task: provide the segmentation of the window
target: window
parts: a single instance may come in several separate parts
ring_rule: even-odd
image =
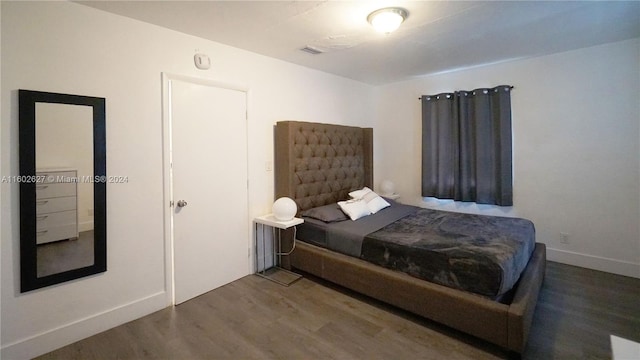
[[[513,206],[512,169],[512,143],[510,94],[512,87],[504,85],[497,87],[422,96],[422,196],[504,206]]]

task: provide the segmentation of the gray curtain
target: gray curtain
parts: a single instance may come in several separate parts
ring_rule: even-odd
[[[511,86],[503,85],[493,88],[422,96],[422,196],[505,206],[513,206],[512,173],[512,144],[510,96]]]

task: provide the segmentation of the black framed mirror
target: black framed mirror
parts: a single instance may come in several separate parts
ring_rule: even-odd
[[[20,174],[17,180],[20,184],[20,247],[21,293],[106,271],[106,157],[105,98],[25,90],[19,90],[19,158]]]

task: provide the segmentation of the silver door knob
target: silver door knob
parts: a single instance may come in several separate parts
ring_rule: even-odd
[[[184,207],[188,205],[187,201],[183,200],[179,200],[177,203],[177,206],[180,207]]]

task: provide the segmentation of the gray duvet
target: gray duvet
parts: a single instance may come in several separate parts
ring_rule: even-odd
[[[533,223],[524,219],[456,213],[426,209],[420,209],[414,213],[388,225],[366,236],[362,244],[361,258],[372,263],[406,273],[410,275],[446,286],[463,290],[494,298],[501,296],[515,285],[527,264],[535,246],[535,231]]]
[[[524,219],[456,213],[426,209],[394,203],[391,207],[356,221],[349,220],[335,223],[329,223],[307,218],[298,231],[298,239],[371,262],[384,267],[403,272],[415,277],[443,285],[497,299],[513,287],[527,264],[535,245],[535,229],[531,222]]]

